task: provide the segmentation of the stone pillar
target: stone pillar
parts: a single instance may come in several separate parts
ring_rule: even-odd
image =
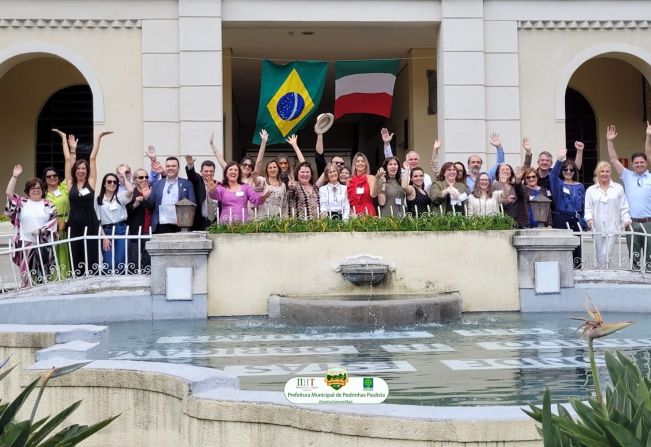
[[[513,244],[518,253],[518,284],[520,289],[536,289],[535,264],[539,262],[557,262],[560,288],[574,288],[573,251],[579,244],[579,238],[569,230],[564,230],[545,228],[539,229],[529,229],[516,232],[513,239]]]
[[[212,248],[212,241],[202,232],[182,232],[178,233],[154,235],[151,241],[147,242],[146,248],[151,257],[151,280],[152,308],[153,319],[207,318],[207,272],[208,256]]]
[[[569,230],[542,228],[517,231],[513,238],[513,244],[518,253],[518,280],[521,312],[577,311],[583,309],[585,298],[585,291],[575,289],[575,274],[573,264],[573,251],[579,244],[579,238]]]

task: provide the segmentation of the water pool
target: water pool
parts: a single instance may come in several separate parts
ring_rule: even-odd
[[[321,376],[327,367],[345,366],[351,376],[376,376],[387,380],[390,392],[386,403],[445,406],[492,405],[516,405],[539,401],[545,388],[551,389],[555,401],[565,401],[569,397],[585,397],[592,389],[592,381],[588,374],[587,348],[575,330],[579,323],[568,318],[576,314],[544,313],[478,313],[465,315],[456,322],[411,326],[385,327],[380,330],[350,327],[299,327],[275,323],[265,317],[223,318],[197,321],[183,320],[110,324],[110,358],[115,359],[171,362],[216,368],[239,377],[242,389],[253,390],[282,391],[285,383],[291,376]],[[651,370],[651,314],[609,314],[603,315],[606,321],[635,320],[634,325],[601,341],[596,348],[598,360],[603,360],[604,349],[617,347],[635,359],[647,375]]]

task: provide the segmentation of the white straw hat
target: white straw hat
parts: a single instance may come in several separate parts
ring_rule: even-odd
[[[325,113],[318,115],[314,129],[317,134],[322,134],[328,131],[334,122],[334,118],[333,114],[329,113]]]

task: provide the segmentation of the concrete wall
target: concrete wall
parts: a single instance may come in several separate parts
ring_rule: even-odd
[[[614,121],[621,130],[617,146],[621,149],[620,156],[624,157],[632,150],[643,150],[644,130],[641,110],[642,98],[641,75],[646,73],[650,60],[645,61],[629,55],[636,53],[640,55],[651,54],[651,45],[647,29],[620,29],[604,28],[608,24],[593,23],[593,29],[580,29],[576,24],[573,29],[561,28],[571,26],[571,21],[559,21],[558,25],[552,22],[545,28],[536,29],[528,25],[518,31],[520,83],[521,88],[520,101],[522,135],[530,138],[534,148],[534,161],[538,151],[549,150],[555,155],[559,147],[565,146],[564,94],[567,83],[585,95],[597,115],[601,158],[605,158],[605,126]],[[588,62],[591,58],[600,55],[624,60],[635,65],[635,71],[625,63],[607,59]]]
[[[620,158],[630,158],[632,152],[644,152],[645,130],[646,125],[643,120],[643,103],[641,93],[643,76],[635,67],[621,60],[609,58],[597,58],[584,63],[574,74],[570,80],[569,86],[583,95],[588,101],[595,112],[596,126],[598,133],[598,160],[609,160],[606,143],[606,127],[610,124],[616,124],[618,132],[618,137],[615,142],[616,148]],[[618,176],[614,170],[613,175]]]
[[[272,294],[296,296],[345,295],[419,294],[458,290],[461,295],[464,311],[507,311],[519,309],[517,278],[517,256],[511,243],[512,231],[493,231],[489,232],[407,232],[385,233],[320,233],[221,235],[208,235],[213,241],[213,248],[208,261],[208,316],[267,314],[267,297]],[[373,288],[359,288],[347,282],[333,267],[347,257],[361,254],[377,255],[396,268],[384,282]]]

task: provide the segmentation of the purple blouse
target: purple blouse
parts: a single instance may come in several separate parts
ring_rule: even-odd
[[[209,192],[209,196],[219,202],[220,214],[219,218],[220,223],[241,222],[246,222],[249,218],[247,202],[251,202],[255,207],[262,203],[262,194],[257,193],[247,184],[242,184],[240,190],[236,192],[231,191],[219,183],[214,191]]]

